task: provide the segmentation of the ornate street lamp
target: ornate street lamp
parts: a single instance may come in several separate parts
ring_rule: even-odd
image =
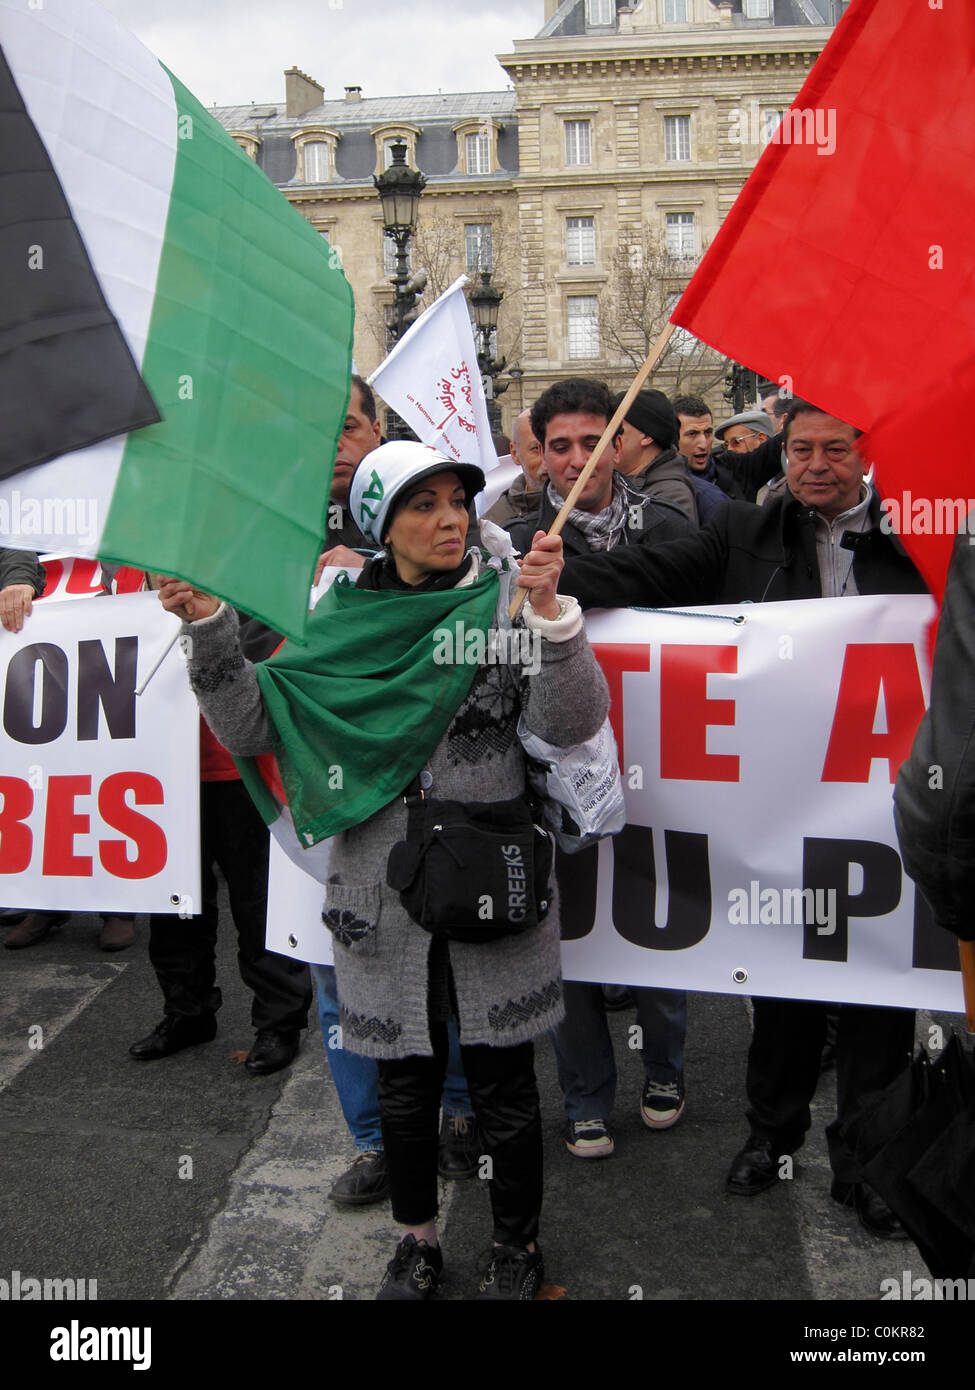
[[[426,176],[406,164],[406,142],[396,141],[391,145],[392,163],[382,174],[374,177],[374,184],[382,202],[384,232],[396,245],[396,270],[391,278],[395,294],[393,310],[388,323],[392,346],[403,334],[415,315],[416,300],[424,285],[411,281],[408,266],[408,246],[415,230],[420,196],[426,184]]]
[[[484,385],[487,404],[489,422],[493,433],[501,433],[501,413],[495,399],[506,391],[509,383],[498,383],[497,378],[506,366],[506,359],[494,359],[491,349],[491,338],[497,327],[499,307],[504,296],[491,282],[491,271],[480,271],[480,284],[468,292],[469,302],[473,310],[475,322],[479,337],[478,364]]]

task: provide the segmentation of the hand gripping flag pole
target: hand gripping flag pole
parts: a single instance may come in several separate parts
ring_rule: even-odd
[[[614,437],[633,401],[662,355],[676,326],[673,322],[669,322],[661,332],[607,425],[603,433],[549,529],[548,535],[559,535],[605,448]],[[517,616],[529,591],[523,588],[512,601],[509,607],[509,615],[512,620]]]

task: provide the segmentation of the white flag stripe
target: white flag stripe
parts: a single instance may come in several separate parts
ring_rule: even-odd
[[[411,427],[423,443],[434,446],[459,462],[477,462],[486,474],[497,465],[466,297],[462,291],[468,277],[462,276],[421,315],[368,379],[382,398]]]
[[[117,319],[137,364],[141,364],[147,340],[176,159],[176,110],[171,80],[153,55],[94,0],[46,0],[42,8],[30,8],[21,0],[0,0],[0,41],[28,111],[48,151],[108,303]],[[83,501],[86,516],[94,516],[96,527],[90,546],[72,542],[72,551],[93,556],[106,518],[126,439],[121,436],[18,473],[0,484],[0,545],[44,551],[63,551],[68,516],[63,503]],[[36,499],[38,506],[25,511],[25,499]]]

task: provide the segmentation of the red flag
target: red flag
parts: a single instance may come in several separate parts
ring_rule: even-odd
[[[949,376],[922,392],[915,392],[909,400],[885,417],[859,442],[864,458],[875,463],[877,484],[884,498],[884,528],[899,534],[930,590],[940,601],[957,530],[967,534],[975,542],[975,510],[969,522],[969,508],[975,508],[975,479],[964,440],[975,403],[975,356],[969,355],[966,361],[954,366]],[[944,443],[946,422],[952,422],[960,431],[950,445]]]
[[[769,144],[673,314],[673,320],[724,353],[776,380],[789,376],[793,393],[866,430],[894,406],[915,399],[925,381],[939,382],[971,354],[975,319],[975,12],[973,0],[853,0],[779,130],[781,142]],[[930,418],[911,442],[915,471],[923,471]]]

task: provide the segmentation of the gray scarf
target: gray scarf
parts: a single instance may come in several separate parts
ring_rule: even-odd
[[[598,513],[589,513],[574,506],[569,515],[568,521],[583,534],[591,551],[611,550],[617,545],[626,528],[627,516],[628,492],[621,476],[614,472],[611,504]],[[548,483],[548,499],[557,510],[562,507],[564,500],[555,488],[553,482]]]

